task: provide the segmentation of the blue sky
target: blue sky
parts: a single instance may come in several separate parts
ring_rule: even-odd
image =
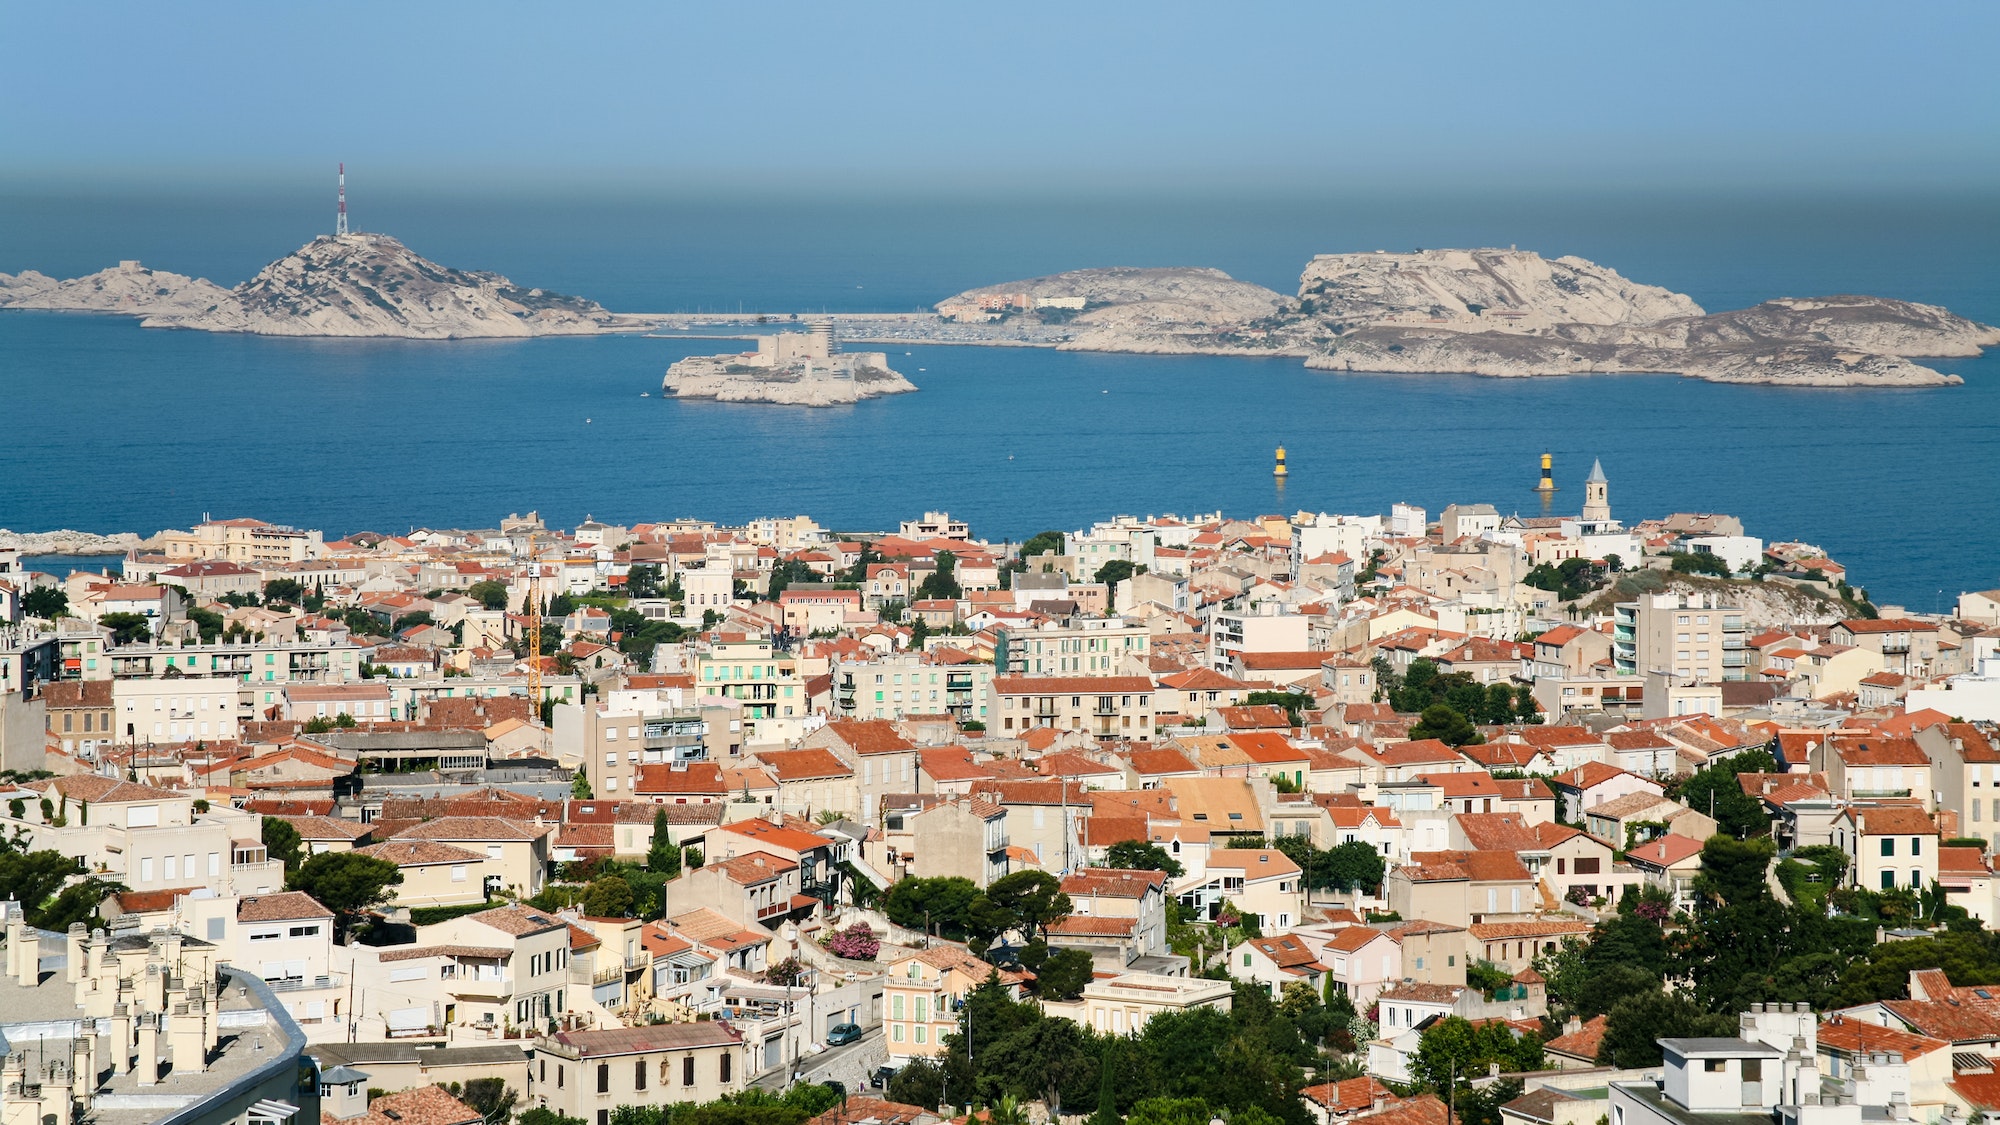
[[[1999,3],[1339,3],[670,4],[344,3],[6,3],[0,52],[9,92],[0,101],[0,176],[177,181],[318,176],[334,159],[397,178],[697,186],[740,183],[833,187],[1305,186],[1426,184],[1534,188],[1593,184],[1991,186],[2000,183]]]

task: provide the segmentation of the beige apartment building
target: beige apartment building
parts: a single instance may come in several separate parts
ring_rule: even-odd
[[[1148,676],[998,676],[993,680],[988,712],[999,719],[998,731],[1003,734],[1048,727],[1088,733],[1100,739],[1151,739],[1154,685]]]
[[[553,712],[554,749],[561,761],[579,763],[594,796],[610,800],[632,799],[641,767],[651,765],[678,765],[709,760],[707,735],[711,721],[727,726],[731,721],[725,708],[704,709],[678,703],[679,692],[616,691],[577,705],[558,705]]]
[[[204,522],[190,531],[162,531],[156,540],[162,553],[174,560],[220,560],[246,565],[297,563],[318,557],[324,552],[323,534],[317,530],[306,530],[245,518]]]
[[[530,1072],[528,1103],[595,1125],[608,1125],[611,1113],[620,1106],[709,1102],[743,1089],[748,1078],[750,1056],[740,1033],[722,1020],[556,1033],[537,1042],[537,1058]]]
[[[1616,673],[1623,675],[1665,674],[1680,680],[1708,682],[1750,679],[1755,661],[1748,642],[1750,636],[1742,608],[1725,602],[1714,593],[1650,593],[1633,602],[1619,603],[1614,609],[1612,652]]]
[[[1009,873],[1007,810],[995,802],[981,798],[961,797],[949,799],[905,817],[905,823],[910,833],[912,851],[910,874],[917,877],[964,877],[983,888]]]
[[[1071,623],[1049,622],[1035,627],[1004,629],[996,646],[994,668],[1003,674],[1032,675],[1112,676],[1127,667],[1127,658],[1136,659],[1140,668],[1150,653],[1151,634],[1147,627],[1117,618],[1084,618]]]

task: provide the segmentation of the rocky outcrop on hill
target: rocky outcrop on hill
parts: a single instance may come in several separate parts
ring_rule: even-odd
[[[670,365],[663,380],[662,390],[672,397],[739,403],[762,403],[819,407],[851,404],[865,399],[910,392],[920,389],[889,367],[885,352],[851,352],[791,364],[768,366],[745,363],[742,355],[690,357]]]
[[[1676,373],[1710,381],[1823,387],[1918,387],[1957,384],[1962,379],[1912,362],[1909,357],[1963,356],[2000,343],[2000,331],[1932,306],[1865,296],[1778,299],[1743,310],[1708,313],[1686,295],[1629,280],[1611,269],[1574,256],[1551,259],[1518,248],[1329,254],[1311,259],[1292,300],[1212,270],[1084,270],[967,291],[937,305],[946,318],[978,322],[1015,316],[1068,323],[1060,348],[1147,353],[1301,355],[1311,369],[1387,373],[1459,373],[1506,377],[1606,373]]]
[[[1456,326],[1462,330],[1532,332],[1567,324],[1621,325],[1644,324],[1675,317],[1698,317],[1704,312],[1692,299],[1664,288],[1631,282],[1613,270],[1574,256],[1548,260],[1528,250],[1423,250],[1411,254],[1361,253],[1322,255],[1313,258],[1300,277],[1299,312],[1340,332],[1354,327],[1394,323]]]
[[[75,279],[57,280],[30,269],[18,275],[0,274],[0,307],[62,311],[83,311],[145,315],[194,312],[228,299],[229,291],[206,280],[142,267],[137,261],[126,261],[115,267]]]
[[[265,267],[255,278],[230,291],[203,280],[139,268],[136,262],[73,281],[52,282],[33,272],[0,282],[0,307],[119,312],[142,316],[144,326],[272,335],[441,339],[595,333],[611,326],[614,318],[592,301],[518,286],[499,274],[451,269],[425,259],[394,238],[380,233],[322,237]]]
[[[1118,267],[1073,271],[968,290],[936,304],[941,315],[959,320],[1016,315],[1069,326],[1067,338],[1057,345],[1060,349],[1180,354],[1306,354],[1306,350],[1273,319],[1292,303],[1285,295],[1208,268],[1142,268]]]

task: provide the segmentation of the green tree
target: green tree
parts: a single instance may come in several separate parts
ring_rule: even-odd
[[[1424,708],[1418,722],[1408,729],[1411,740],[1436,739],[1452,747],[1484,742],[1483,737],[1463,713],[1446,704],[1440,703]]]
[[[1668,994],[1656,989],[1627,995],[1610,1009],[1598,1054],[1599,1062],[1622,1068],[1638,1068],[1661,1065],[1662,1055],[1656,1039],[1677,1037],[1734,1036],[1737,1030],[1737,1016],[1709,1012],[1683,994]]]
[[[201,640],[203,644],[213,643],[226,627],[222,614],[196,606],[191,606],[186,610],[188,619],[196,625]]]
[[[580,771],[573,775],[571,787],[572,797],[578,800],[588,800],[592,798],[591,788],[586,775]]]
[[[488,579],[475,583],[465,589],[466,596],[478,601],[485,609],[493,611],[506,609],[510,599],[508,585],[502,581]]]
[[[1061,890],[1060,880],[1050,873],[1036,870],[1025,870],[1002,877],[987,888],[985,895],[993,904],[1008,914],[1024,934],[1037,933],[1046,938],[1047,925],[1072,913],[1073,907],[1069,896]]]
[[[1064,543],[1063,533],[1051,530],[1041,532],[1031,537],[1021,545],[1019,555],[1023,560],[1035,555],[1048,554],[1059,555],[1063,553]]]
[[[1087,951],[1072,948],[1060,950],[1051,954],[1037,973],[1035,985],[1037,995],[1046,1000],[1073,1000],[1080,996],[1085,986],[1090,983],[1093,973],[1093,960]]]
[[[767,600],[776,601],[785,590],[795,583],[815,583],[821,580],[821,576],[802,560],[786,560],[773,567],[766,589]]]
[[[1214,1118],[1209,1104],[1200,1097],[1173,1098],[1153,1097],[1136,1103],[1127,1119],[1127,1125],[1206,1125]]]
[[[1373,847],[1363,841],[1348,841],[1327,850],[1331,886],[1347,891],[1378,888],[1385,874],[1385,860]]]
[[[934,556],[936,569],[919,584],[916,596],[922,599],[956,600],[962,596],[962,589],[955,577],[956,557],[951,551],[940,550]]]
[[[1757,749],[1743,752],[1712,763],[1681,782],[1677,796],[1695,811],[1712,814],[1724,831],[1739,838],[1756,835],[1769,835],[1770,820],[1761,801],[1745,792],[1737,778],[1740,773],[1766,773],[1778,770],[1776,760],[1767,750]]]
[[[1452,1016],[1432,1025],[1421,1034],[1417,1054],[1410,1064],[1411,1078],[1441,1092],[1453,1089],[1455,1079],[1486,1072],[1490,1064],[1498,1063],[1505,1073],[1541,1069],[1543,1059],[1540,1036],[1532,1033],[1517,1038],[1505,1023],[1496,1022],[1475,1026],[1461,1017]]]
[[[1114,869],[1129,870],[1149,870],[1165,872],[1170,878],[1180,878],[1184,873],[1184,867],[1171,857],[1167,851],[1159,846],[1142,840],[1127,840],[1112,845],[1107,851],[1106,866]]]
[[[636,901],[631,884],[623,877],[614,874],[605,875],[593,880],[586,889],[583,904],[584,913],[591,917],[618,918],[631,916]]]
[[[404,876],[394,863],[349,851],[320,853],[307,858],[287,879],[287,889],[305,892],[335,913],[340,928],[346,929],[359,914],[386,903],[389,897],[389,888],[402,882]]]
[[[671,831],[666,810],[662,807],[656,810],[653,822],[653,834],[647,857],[647,870],[669,878],[677,877],[681,868],[680,850],[671,841]]]
[[[143,643],[151,638],[149,619],[140,614],[124,612],[114,612],[100,615],[97,620],[98,624],[112,631],[112,644],[119,645]]]
[[[69,616],[67,594],[61,587],[49,586],[38,586],[30,589],[21,598],[21,608],[26,615],[49,620]]]
[[[1839,978],[1835,1006],[1848,1007],[1881,1000],[1907,998],[1910,972],[1924,969],[1942,969],[1952,984],[1962,987],[2000,984],[2000,952],[1995,949],[2000,937],[1990,932],[1947,932],[1922,938],[1886,942],[1874,945],[1848,965]]]
[[[268,603],[279,603],[296,605],[302,600],[303,592],[301,585],[297,580],[286,578],[266,580],[263,586],[263,598]]]
[[[650,599],[662,596],[660,566],[656,564],[634,564],[629,567],[626,578],[625,591],[629,597],[637,599]]]
[[[1095,582],[1103,584],[1107,587],[1107,597],[1115,603],[1116,588],[1119,583],[1127,581],[1142,570],[1127,560],[1111,560],[1100,566],[1093,576]]]
[[[907,878],[897,881],[883,893],[882,907],[889,921],[906,928],[923,929],[946,936],[964,933],[969,909],[975,899],[981,897],[979,889],[970,879],[959,877]]]
[[[1123,1125],[1123,1120],[1118,1111],[1116,1045],[1112,1043],[1106,1043],[1099,1067],[1099,1091],[1097,1109],[1087,1125]]]
[[[929,1058],[914,1058],[895,1072],[889,1081],[886,1092],[890,1100],[899,1104],[933,1107],[941,1105],[944,1094],[943,1085],[944,1071],[938,1064]]]
[[[314,716],[307,719],[302,728],[304,734],[323,734],[332,730],[334,726],[333,720],[325,716]]]
[[[1727,561],[1716,555],[1704,552],[1687,553],[1675,552],[1668,555],[1671,569],[1676,573],[1689,574],[1704,574],[1727,579],[1732,573],[1731,568]]]
[[[266,847],[269,858],[281,861],[288,876],[298,869],[303,859],[303,847],[301,835],[292,824],[280,818],[267,816],[262,820],[261,839]]]

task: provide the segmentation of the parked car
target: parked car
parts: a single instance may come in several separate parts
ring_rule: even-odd
[[[890,1081],[897,1072],[897,1068],[887,1065],[877,1067],[870,1077],[870,1086],[875,1089],[886,1089]]]
[[[862,1029],[856,1024],[849,1023],[834,1026],[828,1032],[826,1041],[829,1046],[838,1046],[858,1041],[863,1035]]]

